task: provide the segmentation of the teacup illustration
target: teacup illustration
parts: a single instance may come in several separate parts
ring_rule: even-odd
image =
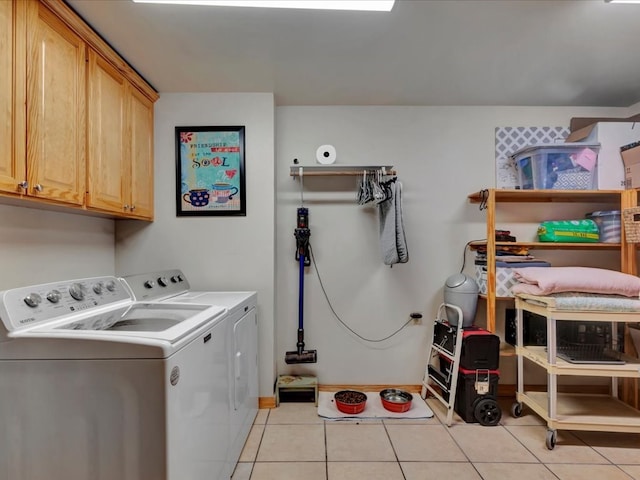
[[[195,207],[202,207],[208,205],[210,197],[210,195],[207,189],[193,189],[183,195],[183,200]]]
[[[216,203],[225,203],[234,198],[232,197],[238,193],[238,188],[228,183],[219,182],[212,185],[214,195],[216,196]]]

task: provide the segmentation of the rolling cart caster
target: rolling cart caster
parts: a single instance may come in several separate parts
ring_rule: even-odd
[[[549,450],[553,450],[556,445],[557,439],[557,432],[558,431],[549,429],[548,431],[547,429],[546,440],[546,446]]]
[[[512,404],[511,409],[511,415],[515,418],[519,418],[522,414],[523,410],[523,406],[521,402],[516,402]]]
[[[494,426],[498,424],[502,416],[502,412],[496,400],[492,398],[479,398],[476,402],[474,408],[474,417],[482,426]]]

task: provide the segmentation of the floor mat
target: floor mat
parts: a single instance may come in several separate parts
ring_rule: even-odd
[[[401,413],[392,412],[385,409],[382,404],[380,397],[379,392],[364,392],[367,396],[367,400],[365,409],[362,413],[354,415],[346,414],[339,411],[335,405],[334,396],[335,392],[319,392],[318,397],[318,415],[327,419],[338,420],[353,418],[387,418],[400,419],[405,418],[412,419],[433,417],[434,413],[426,404],[419,394],[414,393],[411,407],[407,412]]]

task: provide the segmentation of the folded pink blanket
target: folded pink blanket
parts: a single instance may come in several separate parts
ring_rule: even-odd
[[[530,267],[513,269],[514,278],[520,282],[511,287],[512,294],[521,293],[541,296],[562,292],[580,292],[623,295],[629,297],[640,298],[640,278],[632,275],[605,269],[585,267]]]

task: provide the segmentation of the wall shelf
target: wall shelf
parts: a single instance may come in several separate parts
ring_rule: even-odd
[[[620,204],[621,190],[531,190],[509,189],[490,189],[493,194],[493,198],[495,202],[509,203],[533,203],[540,202],[577,203],[598,202]],[[479,203],[486,202],[489,194],[489,190],[485,190],[469,194],[468,198],[471,203]]]
[[[393,169],[393,165],[374,165],[313,165],[309,166],[301,165],[292,165],[290,168],[290,176],[297,177],[300,175],[300,169],[302,169],[303,176],[362,176],[364,172],[382,171],[386,175],[396,175],[396,171]]]
[[[590,242],[580,243],[554,242],[523,242],[519,241],[513,242],[499,241],[494,243],[497,246],[510,246],[525,247],[534,250],[556,250],[560,249],[575,250],[598,250],[602,249],[607,250],[620,250],[621,246],[621,243],[588,243]],[[487,246],[487,241],[475,241],[469,243],[469,248],[472,250],[480,249]]]

